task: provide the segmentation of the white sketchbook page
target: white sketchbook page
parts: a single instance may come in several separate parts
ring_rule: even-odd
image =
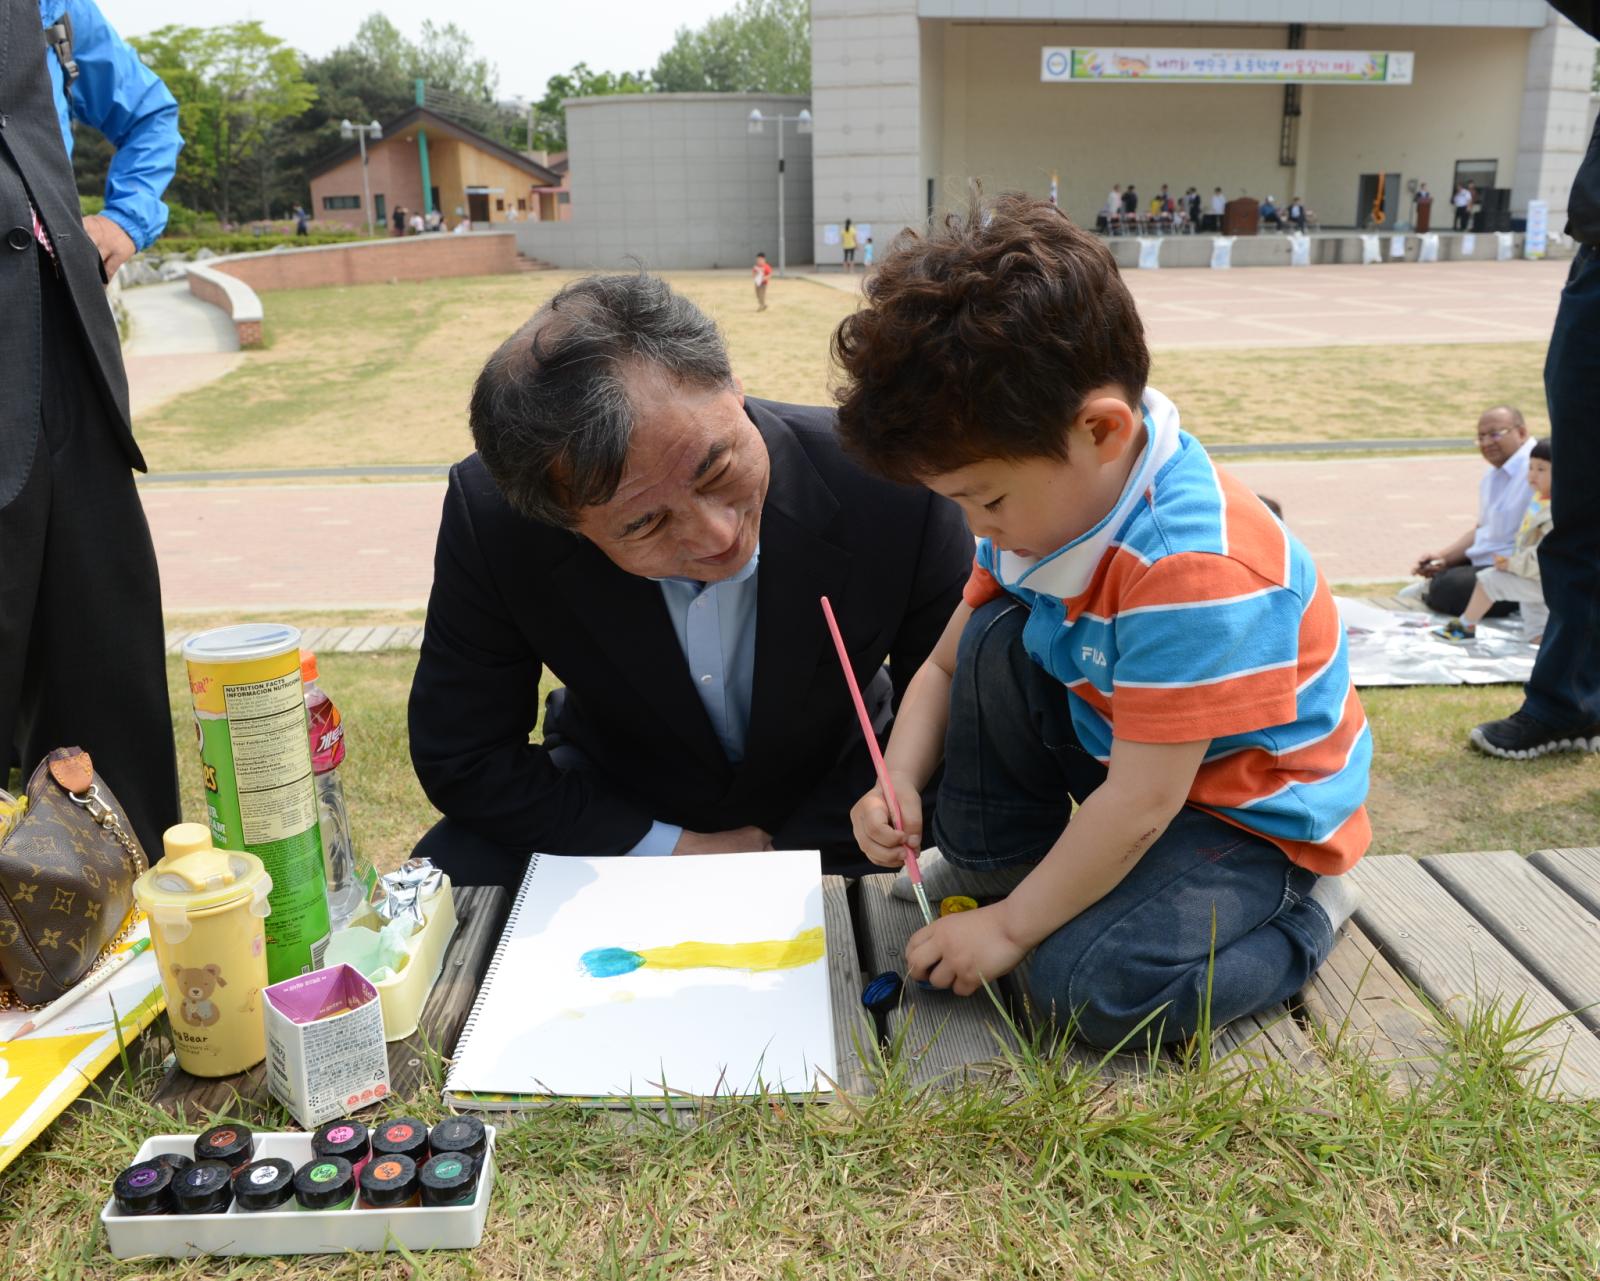
[[[815,850],[770,852],[676,858],[589,858],[542,855],[493,981],[474,1017],[471,1036],[448,1081],[450,1091],[588,1096],[661,1095],[663,1088],[700,1095],[749,1093],[760,1087],[792,1093],[829,1089],[836,1072],[826,958],[794,968],[760,971],[714,968],[675,970],[645,966],[614,978],[589,975],[580,958],[590,949],[614,947],[637,951],[685,942],[738,943],[788,939],[824,924],[819,855]]]

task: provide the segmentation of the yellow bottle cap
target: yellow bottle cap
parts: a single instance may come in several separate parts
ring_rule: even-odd
[[[199,824],[178,824],[164,834],[165,857],[136,880],[134,887],[135,900],[156,922],[173,923],[192,914],[230,906],[242,900],[251,901],[257,915],[266,915],[266,898],[272,883],[260,859],[251,853],[213,849],[209,829]]]
[[[941,901],[939,913],[941,917],[964,911],[975,910],[978,906],[976,900],[968,896],[963,895],[947,896]]]
[[[197,851],[211,849],[213,845],[212,833],[206,825],[195,823],[179,823],[167,829],[163,835],[164,856],[168,861]]]

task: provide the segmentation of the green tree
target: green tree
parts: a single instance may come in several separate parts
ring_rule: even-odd
[[[756,92],[806,94],[810,93],[809,0],[741,0],[732,11],[711,19],[697,31],[679,27],[673,46],[662,54],[651,76],[653,87],[660,92]]]
[[[643,93],[651,90],[650,76],[645,70],[617,72],[597,72],[581,61],[568,72],[555,75],[548,80],[545,95],[534,104],[535,116],[534,146],[542,149],[563,150],[567,147],[565,117],[561,104],[565,99],[628,93]]]
[[[315,99],[316,89],[303,77],[300,55],[279,38],[268,34],[256,20],[206,28],[170,25],[130,42],[168,86],[179,104],[180,130],[186,140],[174,186],[184,204],[215,211],[226,223],[233,215],[235,198],[247,178],[258,186],[266,214],[278,139],[276,125],[304,113]]]

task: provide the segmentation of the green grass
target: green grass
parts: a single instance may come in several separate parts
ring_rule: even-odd
[[[114,1264],[95,1216],[115,1170],[169,1120],[144,1101],[155,1079],[148,1037],[145,1074],[130,1087],[115,1073],[0,1178],[0,1275],[43,1281],[94,1278],[689,1278],[988,1278],[1583,1277],[1600,1267],[1594,1151],[1600,1136],[1600,1104],[1556,1101],[1518,1080],[1524,1045],[1508,1014],[1484,1010],[1465,1026],[1442,1022],[1449,1048],[1432,1083],[1400,1092],[1368,1057],[1327,1048],[1326,1075],[1169,1068],[1115,1087],[1047,1046],[1029,1045],[992,1079],[944,1095],[913,1090],[893,1056],[878,1069],[878,1093],[824,1108],[774,1101],[710,1106],[686,1125],[557,1109],[520,1117],[502,1131],[487,1236],[476,1252],[414,1255],[382,1266],[370,1257]],[[405,1105],[431,1122],[442,1114],[436,1098]]]
[[[450,462],[471,450],[465,410],[472,381],[490,353],[572,274],[537,274],[280,292],[265,295],[267,349],[249,352],[233,372],[143,414],[137,428],[147,458],[155,471]],[[1155,352],[1152,381],[1179,404],[1186,427],[1208,443],[1255,443],[1468,436],[1484,406],[1508,400],[1522,405],[1536,434],[1545,430],[1541,343]],[[829,337],[857,301],[853,296],[800,279],[773,281],[769,312],[757,314],[744,273],[667,273],[669,279],[717,320],[727,338],[734,369],[751,395],[803,403],[830,403]]]

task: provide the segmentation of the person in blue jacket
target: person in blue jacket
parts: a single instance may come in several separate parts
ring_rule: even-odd
[[[0,0],[0,293],[5,315],[0,341],[0,787],[11,764],[30,770],[53,747],[86,748],[147,853],[159,858],[161,832],[179,819],[175,753],[165,676],[163,623],[155,551],[131,471],[146,469],[133,433],[118,332],[104,286],[127,258],[161,234],[168,215],[162,200],[180,150],[177,103],[162,83],[110,26],[91,0]],[[103,213],[82,218],[70,157],[74,120],[103,132],[117,150],[108,172]]]

